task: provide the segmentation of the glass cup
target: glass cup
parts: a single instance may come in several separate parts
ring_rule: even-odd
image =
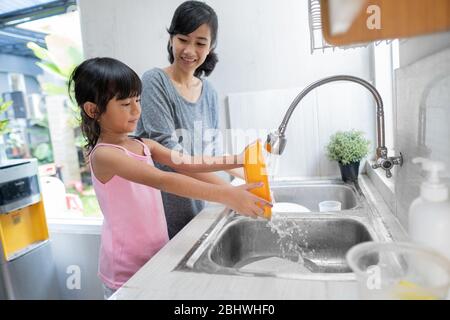
[[[444,256],[427,247],[411,243],[399,242],[395,243],[373,242],[365,242],[352,247],[347,253],[346,258],[349,265],[356,275],[360,297],[366,300],[434,300],[447,298],[450,284],[450,261]]]
[[[319,211],[321,212],[340,211],[341,209],[341,202],[337,201],[324,201],[319,203]]]

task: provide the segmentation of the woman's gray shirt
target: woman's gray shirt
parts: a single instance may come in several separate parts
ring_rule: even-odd
[[[142,138],[149,138],[158,142],[169,149],[182,150],[192,155],[219,155],[218,130],[218,100],[217,93],[207,80],[202,79],[202,92],[197,102],[193,103],[186,100],[179,94],[169,77],[162,69],[155,68],[144,73],[142,80],[143,88],[141,99],[142,113],[137,125],[135,134]],[[174,236],[198,213],[204,208],[204,202],[185,198],[162,192],[164,206],[170,239]],[[166,171],[174,171],[168,167],[155,162],[156,167]]]

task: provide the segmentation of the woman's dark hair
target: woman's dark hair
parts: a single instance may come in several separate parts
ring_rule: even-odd
[[[142,85],[139,76],[129,67],[125,64],[115,59],[105,57],[88,59],[75,68],[70,77],[68,85],[69,94],[72,99],[75,98],[77,104],[80,108],[81,122],[81,130],[87,141],[86,147],[89,154],[92,149],[96,144],[100,135],[100,127],[97,121],[102,113],[106,112],[106,107],[109,101],[115,98],[119,100],[139,96],[142,91]],[[97,112],[94,118],[90,117],[86,112],[82,106],[87,102],[95,103],[97,107]]]
[[[200,77],[204,75],[209,76],[214,69],[218,59],[217,55],[214,51],[216,45],[218,28],[218,19],[216,13],[211,7],[204,3],[199,1],[186,1],[177,8],[175,12],[169,29],[167,30],[171,37],[177,34],[188,35],[194,31],[203,24],[207,24],[209,26],[211,33],[211,51],[202,65],[197,68],[194,74],[195,76]],[[169,55],[169,61],[172,65],[174,58],[171,44],[169,39],[167,47]]]

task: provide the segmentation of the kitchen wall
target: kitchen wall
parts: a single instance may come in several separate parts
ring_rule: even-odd
[[[326,147],[332,134],[339,130],[354,129],[363,131],[375,147],[375,127],[373,98],[368,91],[359,85],[347,82],[330,83],[311,92],[299,103],[289,122],[286,133],[287,143],[285,150],[282,155],[276,158],[272,155],[271,160],[275,160],[272,169],[276,178],[292,177],[313,178],[335,177],[340,175],[337,163],[328,159],[326,155]],[[231,126],[239,129],[232,132],[233,153],[239,153],[249,143],[258,138],[265,140],[269,132],[278,128],[282,121],[287,108],[303,88],[276,90],[269,90],[234,94],[230,94],[227,99]],[[279,112],[272,112],[275,107]],[[241,139],[245,132],[246,139]],[[360,170],[365,169],[362,164]]]
[[[420,194],[419,187],[425,176],[419,165],[412,164],[411,160],[416,157],[423,157],[445,162],[447,169],[443,174],[444,180],[450,187],[450,131],[449,127],[450,119],[450,32],[421,37],[409,40],[400,45],[400,68],[396,70],[395,75],[396,81],[397,149],[403,153],[405,164],[398,172],[396,183],[396,214],[403,226],[407,229],[408,221],[408,210],[411,203]]]
[[[344,71],[353,74],[365,77],[370,76],[370,66],[368,62],[370,50],[366,49],[328,51],[324,54],[310,54],[310,45],[307,1],[287,0],[276,1],[268,0],[226,1],[210,0],[205,2],[211,5],[218,14],[219,20],[218,54],[220,61],[211,78],[219,92],[225,96],[229,93],[290,88],[305,85],[322,77]],[[176,7],[184,1],[170,0],[162,2],[157,0],[132,0],[126,3],[119,0],[79,0],[79,6],[82,26],[83,46],[86,57],[101,56],[111,56],[125,61],[140,74],[155,66],[163,67],[168,65],[166,48],[168,37],[166,30]]]
[[[220,95],[221,107],[221,128],[231,128],[265,130],[277,128],[292,99],[307,85],[324,77],[337,74],[350,74],[372,81],[371,47],[365,48],[310,53],[309,21],[307,1],[289,0],[274,1],[270,0],[223,1],[219,0],[205,1],[214,8],[219,18],[218,56],[220,61],[210,78]],[[110,56],[123,60],[140,74],[155,66],[164,67],[168,65],[166,47],[168,36],[166,30],[170,23],[174,10],[182,1],[133,0],[128,2],[117,0],[80,0],[79,4],[85,57]],[[293,115],[292,123],[287,133],[289,141],[287,149],[281,160],[281,176],[331,176],[339,174],[337,163],[329,163],[324,154],[324,146],[333,130],[354,128],[364,130],[368,138],[374,142],[375,132],[375,110],[372,97],[362,88],[356,84],[329,84],[306,99],[302,108]],[[235,117],[227,112],[229,108],[234,108]],[[232,140],[228,139],[227,147],[231,147]]]
[[[80,299],[84,300],[89,299],[103,299],[103,291],[101,281],[97,275],[98,269],[98,259],[100,244],[100,226],[90,225],[80,226],[57,224],[50,222],[49,227],[52,251],[57,273],[61,298],[67,300]]]
[[[415,62],[428,56],[438,52],[450,46],[450,32],[441,32],[443,33],[438,33],[411,38],[401,41],[399,48],[399,67],[405,67]]]

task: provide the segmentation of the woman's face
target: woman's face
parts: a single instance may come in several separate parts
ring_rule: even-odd
[[[187,35],[177,34],[171,38],[172,46],[172,50],[174,57],[173,66],[180,68],[184,71],[193,73],[199,66],[203,64],[211,49],[211,34],[209,26],[207,24],[203,24],[191,33]]]

